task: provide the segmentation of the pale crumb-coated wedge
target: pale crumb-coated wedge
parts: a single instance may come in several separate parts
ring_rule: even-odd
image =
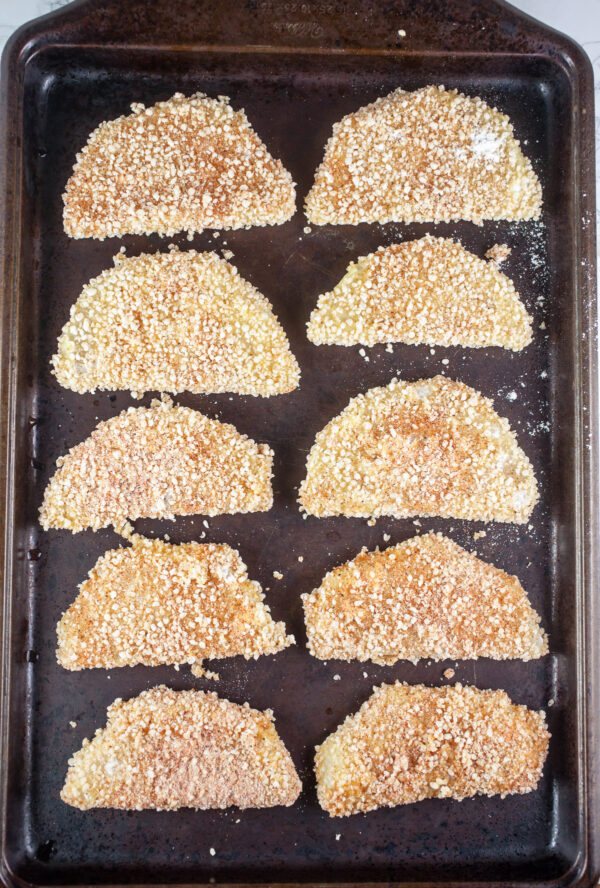
[[[307,459],[307,472],[299,492],[299,502],[306,513],[317,516],[377,517],[387,515],[399,518],[418,516],[436,516],[475,520],[523,523],[527,521],[538,498],[536,482],[531,463],[520,447],[507,421],[495,412],[491,401],[469,386],[440,375],[410,383],[394,379],[387,387],[374,388],[352,399],[346,408],[319,433]]]
[[[133,547],[110,550],[100,558],[80,587],[78,596],[57,625],[57,660],[66,669],[109,668],[142,664],[148,666],[190,664],[201,665],[203,659],[218,659],[240,655],[247,659],[279,652],[294,642],[294,637],[286,635],[284,623],[273,621],[259,584],[248,579],[247,569],[238,552],[225,544],[191,542],[175,545],[134,535]]]
[[[421,685],[411,686],[397,682],[393,685],[382,684],[354,715],[350,717],[316,749],[317,792],[320,804],[332,816],[342,816],[416,802],[428,798],[452,798],[460,800],[480,794],[489,796],[531,792],[537,787],[546,757],[549,739],[544,713],[513,704],[505,691],[481,690],[460,685],[432,688]]]
[[[410,92],[399,89],[348,115],[335,124],[305,206],[307,218],[313,224],[357,224],[363,222],[431,222],[467,220],[480,224],[485,220],[502,219],[509,220],[538,219],[541,209],[541,186],[530,162],[523,154],[509,118],[479,99],[434,85]]]
[[[423,658],[436,660],[489,658],[530,660],[540,657],[548,652],[546,634],[518,579],[483,561],[441,534],[430,533],[415,537],[383,551],[369,552],[365,549],[355,558],[328,573],[318,588],[302,597],[310,653],[320,659],[369,660],[381,664],[391,664],[400,659],[416,662]]]
[[[295,211],[295,187],[291,177],[280,161],[273,158],[250,124],[243,110],[234,111],[227,97],[211,98],[199,92],[189,97],[176,93],[168,100],[149,107],[137,102],[131,105],[132,113],[100,124],[91,134],[77,158],[63,197],[65,233],[74,238],[94,237],[99,239],[127,234],[172,234],[185,229],[191,234],[208,228],[225,229],[280,224],[291,218]]]
[[[134,257],[115,256],[115,267],[101,273],[84,287],[58,340],[57,354],[52,359],[54,374],[61,385],[78,392],[93,392],[97,389],[205,393],[232,392],[244,395],[270,396],[291,391],[298,386],[299,369],[287,339],[267,299],[229,264],[215,253],[172,250],[168,253],[144,254]]]
[[[118,697],[108,709],[108,723],[71,758],[61,797],[64,802],[83,810],[98,808],[174,810],[185,807],[198,809],[261,808],[294,804],[301,790],[301,784],[290,755],[276,732],[272,711],[261,712],[220,698],[214,693],[191,690],[175,691],[159,685],[126,702]]]
[[[499,271],[494,261],[486,262],[466,250],[453,239],[428,236],[423,238],[380,248],[350,264],[345,275],[332,291],[322,294],[308,324],[308,339],[318,345],[331,344],[348,346],[358,344],[370,346],[386,342],[400,342],[414,345],[480,347],[497,346],[519,351],[532,341],[531,319],[510,279]]]
[[[76,532],[89,527],[95,530],[111,524],[118,528],[128,519],[149,518],[172,518],[176,515],[204,514],[208,516],[270,510],[273,500],[271,482],[273,452],[267,444],[260,444],[241,434],[231,425],[211,419],[192,409],[155,400],[149,408],[130,408],[97,426],[90,436],[57,461],[58,468],[47,486],[40,512],[40,521],[44,529],[63,528]]]

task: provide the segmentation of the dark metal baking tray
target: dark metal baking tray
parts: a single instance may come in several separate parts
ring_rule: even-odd
[[[598,665],[596,656],[598,504],[592,78],[589,62],[577,45],[498,2],[412,2],[269,0],[79,2],[18,31],[5,50],[2,73],[3,305],[2,373],[4,564],[2,727],[2,871],[5,884],[221,883],[591,885],[598,871],[597,794]],[[299,644],[274,658],[219,663],[220,683],[194,680],[187,669],[145,668],[67,673],[55,662],[55,623],[99,554],[120,542],[113,533],[41,532],[36,512],[56,458],[106,419],[132,403],[129,393],[81,396],[61,389],[48,371],[57,336],[84,282],[107,266],[123,242],[129,253],[167,248],[160,237],[70,241],[61,230],[61,195],[76,153],[97,123],[128,111],[129,102],[162,100],[176,91],[229,95],[298,181],[299,213],[285,226],[194,237],[194,248],[232,248],[239,270],[272,300],[302,367],[301,389],[274,399],[186,396],[176,399],[232,423],[275,449],[275,508],[268,514],[211,519],[205,538],[238,546],[252,576],[262,582],[276,618],[284,618]],[[500,413],[508,417],[537,471],[542,497],[529,526],[490,525],[476,542],[477,523],[437,520],[407,521],[303,520],[294,503],[313,435],[357,393],[399,375],[410,380],[444,371],[493,397]],[[334,120],[396,87],[414,88],[437,82],[482,97],[509,114],[544,187],[544,223],[326,227],[306,232],[301,206]],[[551,655],[535,662],[399,663],[392,667],[316,661],[307,655],[299,594],[313,588],[328,569],[365,547],[404,540],[419,530],[439,529],[521,579],[550,634]],[[538,792],[504,799],[434,800],[346,819],[330,819],[316,804],[312,749],[384,679],[441,684],[448,664],[456,669],[456,680],[505,690],[518,702],[547,709],[553,742]],[[129,697],[161,681],[177,688],[210,687],[232,700],[275,709],[277,726],[304,780],[303,796],[293,808],[258,811],[143,813],[73,810],[58,799],[69,755],[105,721],[106,706],[117,696]],[[303,327],[318,294],[337,282],[350,260],[381,245],[428,232],[456,236],[480,256],[496,241],[513,247],[506,266],[535,319],[534,343],[522,353],[401,346],[370,349],[367,363],[356,350],[309,345]],[[147,534],[169,533],[174,542],[202,538],[202,517],[137,524]],[[184,235],[169,240],[188,247]]]

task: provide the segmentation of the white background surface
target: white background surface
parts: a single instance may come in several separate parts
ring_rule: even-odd
[[[597,201],[600,206],[600,0],[513,0],[513,5],[549,25],[573,38],[582,45],[590,57],[594,66],[596,90],[596,133]],[[23,23],[31,19],[47,13],[65,4],[67,0],[0,0],[0,52],[6,40],[15,29]],[[597,213],[600,234],[600,207]],[[464,0],[464,2],[475,2],[475,0]]]

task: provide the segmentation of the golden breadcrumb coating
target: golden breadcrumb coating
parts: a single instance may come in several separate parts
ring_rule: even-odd
[[[467,97],[455,91],[432,85],[412,92],[399,89],[345,117],[335,124],[305,206],[307,218],[313,224],[356,224],[362,222],[429,222],[470,220],[478,224],[487,219],[538,219],[541,208],[541,187],[529,161],[523,154],[508,117],[478,98]]]
[[[184,807],[200,809],[221,809],[236,805],[241,808],[261,808],[294,804],[301,790],[301,784],[290,756],[274,728],[272,711],[261,712],[220,698],[214,693],[195,691],[175,691],[160,685],[128,701],[117,699],[108,709],[108,723],[69,760],[69,768],[61,796],[64,802],[80,809],[102,808],[172,810]]]
[[[100,124],[91,134],[77,158],[64,195],[64,229],[67,234],[75,238],[157,233],[171,235],[179,231],[200,232],[206,228],[228,229],[282,223],[291,218],[295,211],[295,186],[289,173],[279,160],[275,160],[252,128],[243,110],[234,111],[225,96],[214,99],[198,93],[189,97],[176,93],[172,98],[147,108],[141,103],[131,104],[132,113]]]
[[[365,549],[354,559],[328,572],[319,588],[302,596],[310,654],[321,659],[370,660],[380,664],[392,664],[401,658],[415,662],[422,658],[435,659],[536,659],[548,652],[547,640],[538,616],[531,606],[518,579],[481,560],[441,534],[431,533],[411,539],[382,551],[369,552]]]
[[[299,369],[284,332],[278,322],[267,299],[237,273],[237,269],[213,253],[173,252],[131,257],[115,256],[115,265],[85,285],[58,340],[58,352],[53,358],[53,371],[62,386],[83,393],[100,389],[173,392],[234,392],[239,394],[268,396],[291,391],[298,386]]]
[[[133,548],[121,548],[109,551],[100,558],[83,584],[75,601],[64,614],[57,627],[58,644],[57,659],[62,666],[71,670],[142,665],[201,664],[202,660],[243,655],[246,659],[275,653],[294,643],[294,636],[287,636],[283,622],[273,622],[259,584],[248,579],[246,567],[238,552],[225,544],[199,544],[194,542],[177,545],[135,536]]]
[[[273,452],[267,444],[258,444],[229,425],[213,420],[194,410],[154,400],[150,408],[131,408],[105,422],[101,422],[88,438],[57,460],[57,470],[46,489],[39,519],[44,529],[65,528],[75,532],[90,527],[95,530],[112,524],[119,528],[129,518],[172,518],[176,515],[204,514],[211,515],[270,510],[272,503],[271,481]]]
[[[482,260],[451,239],[428,236],[421,239],[384,247],[351,263],[345,275],[333,291],[322,294],[308,324],[308,339],[316,344],[369,345],[386,342],[448,346],[482,347],[497,346],[515,350],[523,349],[531,340],[531,320],[511,280],[500,272],[495,263]]]
[[[529,792],[537,787],[547,753],[549,738],[544,713],[513,704],[505,691],[482,690],[459,685],[434,688],[397,684],[380,686],[355,714],[351,716],[315,750],[319,803],[332,816],[345,816],[382,807],[413,803],[428,798],[453,798],[459,800],[480,794],[490,796]]]
[[[468,386],[441,376],[410,383],[394,380],[386,387],[374,388],[357,397],[318,434],[307,459],[307,476],[300,486],[299,501],[306,513],[319,516],[377,517],[387,515],[402,518],[416,516],[439,516],[474,520],[525,523],[529,517],[538,497],[533,469],[506,420],[497,415],[490,400]]]

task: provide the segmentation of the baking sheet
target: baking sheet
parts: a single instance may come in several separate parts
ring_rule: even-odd
[[[585,602],[581,571],[581,414],[590,403],[581,381],[582,333],[590,334],[573,268],[581,253],[574,158],[573,76],[560,63],[538,55],[442,52],[435,55],[313,51],[157,50],[73,45],[42,48],[24,67],[21,230],[15,350],[10,486],[10,690],[5,717],[7,759],[5,864],[17,878],[41,884],[153,882],[208,883],[506,881],[578,878],[590,828],[585,809],[582,609]],[[98,422],[135,403],[128,393],[80,395],[59,388],[48,368],[58,335],[84,283],[109,265],[122,243],[129,254],[166,249],[168,242],[197,249],[232,249],[237,269],[271,300],[302,368],[301,388],[272,399],[181,395],[175,400],[229,423],[275,450],[275,507],[267,514],[213,518],[178,518],[175,522],[137,521],[136,530],[172,539],[226,542],[239,549],[252,578],[261,582],[275,619],[283,619],[299,644],[272,658],[218,661],[219,683],[194,679],[187,668],[144,668],[68,673],[55,660],[55,624],[98,557],[121,540],[112,532],[42,532],[36,512],[57,457],[89,434]],[[413,380],[441,372],[481,390],[510,422],[536,471],[542,496],[529,525],[501,525],[438,519],[377,520],[302,518],[295,500],[313,436],[358,393],[395,377]],[[132,101],[152,102],[196,90],[230,97],[298,183],[298,213],[285,226],[197,235],[190,245],[185,236],[71,241],[62,233],[62,193],[76,153],[98,122],[126,113]],[[335,120],[399,86],[413,89],[437,82],[480,97],[509,115],[544,188],[543,223],[328,226],[309,230],[301,206]],[[506,690],[515,702],[546,709],[553,742],[538,792],[504,799],[437,800],[333,820],[317,806],[312,761],[315,747],[369,696],[373,685],[396,679],[440,685],[450,664],[458,681]],[[427,530],[438,530],[521,580],[549,635],[551,654],[539,661],[394,664],[322,663],[306,653],[300,594],[317,586],[325,572],[366,547],[391,545]],[[162,681],[175,688],[206,688],[261,709],[270,707],[303,781],[304,792],[293,808],[238,812],[78,812],[59,801],[68,756],[106,722],[106,707],[118,696],[129,697]],[[356,348],[316,347],[307,342],[304,326],[319,294],[336,284],[350,261],[381,246],[428,233],[453,237],[481,257],[493,243],[508,243],[513,251],[501,269],[513,279],[534,320],[534,341],[523,353],[403,346],[367,348],[368,362]]]

